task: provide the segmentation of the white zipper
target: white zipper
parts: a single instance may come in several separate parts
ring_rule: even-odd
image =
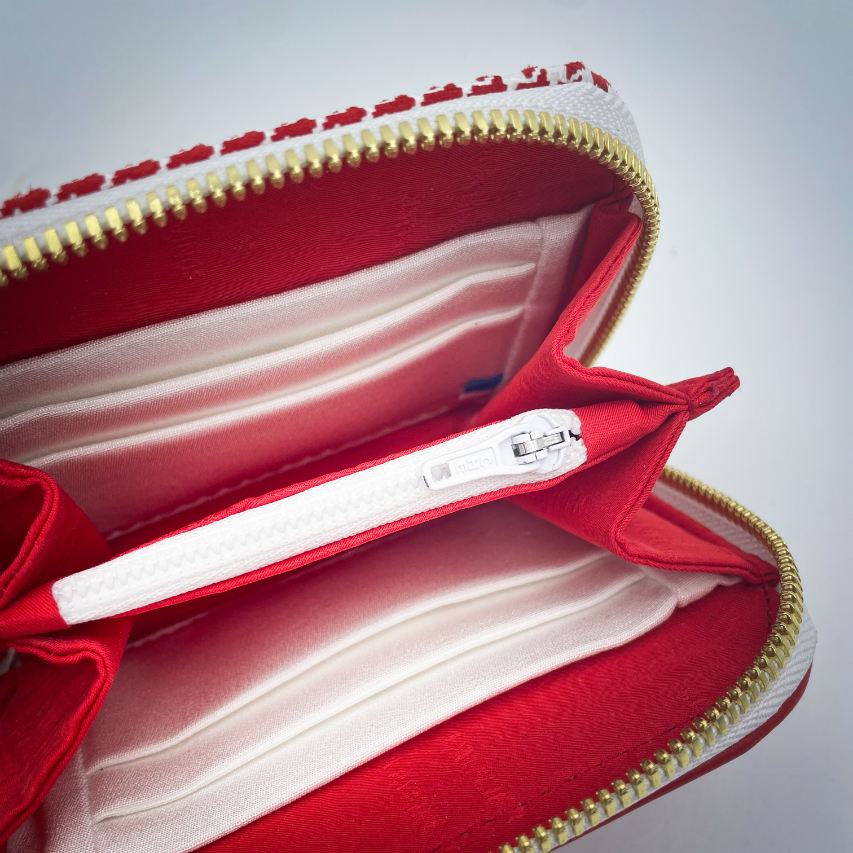
[[[55,582],[51,589],[61,616],[69,625],[120,614],[216,583],[221,582],[381,526],[478,496],[555,479],[587,461],[579,418],[570,410],[543,409],[531,411],[280,499],[151,544]]]

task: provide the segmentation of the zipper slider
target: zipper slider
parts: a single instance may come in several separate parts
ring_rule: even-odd
[[[462,483],[499,476],[515,477],[557,469],[562,462],[564,449],[581,440],[580,420],[572,427],[556,424],[548,415],[538,412],[527,414],[488,440],[443,456],[439,456],[426,463],[423,468],[423,479],[430,489],[442,489]]]

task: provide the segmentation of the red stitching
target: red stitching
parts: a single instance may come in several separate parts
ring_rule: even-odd
[[[352,106],[345,110],[337,113],[332,113],[325,118],[322,125],[323,129],[328,130],[337,126],[341,126],[356,123],[365,118],[368,111],[360,107]]]
[[[610,84],[605,78],[598,74],[594,72],[590,72],[593,80],[593,83],[599,88],[606,92],[608,92],[610,88]]]
[[[463,90],[458,86],[452,83],[448,83],[443,88],[433,87],[423,95],[421,105],[425,106],[440,102],[457,99],[464,96]]]
[[[286,138],[291,138],[311,134],[315,129],[318,123],[313,119],[303,118],[295,122],[283,124],[275,128],[270,138],[272,142],[280,141]]]
[[[521,82],[516,87],[517,90],[530,89],[540,87],[545,87],[549,85],[547,69],[541,67],[536,77],[528,82]],[[525,74],[525,76],[532,77],[532,70],[530,74]],[[526,72],[532,69],[525,69]]]
[[[213,156],[215,152],[212,146],[203,144],[199,144],[191,148],[178,152],[170,157],[167,163],[167,169],[175,169],[181,166],[187,165],[203,161]]]
[[[416,106],[416,101],[413,97],[401,94],[391,100],[382,102],[376,105],[372,114],[375,118],[381,116],[404,111],[409,110]]]
[[[222,154],[226,154],[248,149],[260,145],[266,138],[266,134],[260,131],[250,131],[238,137],[223,142],[220,152]]]
[[[106,180],[105,176],[94,173],[83,178],[72,181],[62,185],[56,194],[59,201],[63,201],[71,198],[75,196],[82,196],[96,192],[101,189]]]
[[[662,742],[665,737],[682,728],[682,724],[676,724],[653,735],[645,741],[639,742],[619,752],[606,756],[596,763],[576,772],[572,776],[559,780],[550,787],[539,793],[528,798],[526,802],[520,802],[515,805],[515,810],[525,809],[537,800],[551,792],[555,785],[563,785],[571,783],[581,776],[602,766],[607,762],[625,756],[629,751],[636,750],[646,747],[656,741]],[[504,817],[508,814],[504,812],[486,820],[481,824],[475,824],[457,834],[454,838],[470,833],[471,831],[494,821],[499,817]],[[770,614],[770,606],[767,589],[768,584],[762,584],[768,620],[768,624],[772,624],[772,618]],[[454,839],[447,839],[432,849],[433,853],[440,850]]]
[[[133,166],[129,166],[118,170],[114,173],[112,182],[113,186],[118,186],[128,182],[136,180],[156,174],[160,169],[160,162],[150,159]]]
[[[514,85],[519,90],[591,80],[600,90],[610,92],[610,83],[603,76],[588,71],[582,62],[565,63],[565,79],[550,81],[547,68],[531,65],[521,70],[524,79]],[[43,188],[37,188],[5,200],[0,207],[0,218],[44,206],[50,199],[50,191]],[[93,174],[65,184],[57,191],[56,200],[60,201],[98,191],[107,180],[103,175]],[[118,170],[113,174],[112,186],[155,175],[163,167],[158,161],[151,159]],[[307,135],[315,131],[318,123],[315,119],[303,118],[296,121],[279,125],[269,136],[270,141],[276,142]],[[165,168],[172,169],[206,160],[216,153],[211,145],[200,144],[178,152],[168,159]],[[326,115],[321,127],[326,130],[359,122],[369,114],[363,107],[352,106],[344,110]],[[449,83],[441,87],[433,86],[422,96],[421,105],[425,106],[466,97],[465,91],[456,84]],[[268,137],[262,131],[252,131],[221,143],[221,154],[227,154],[258,146]],[[468,92],[467,96],[502,93],[510,88],[500,75],[486,75],[477,78]],[[407,95],[399,95],[392,99],[375,104],[372,116],[378,117],[411,109],[417,104],[417,100]]]
[[[496,93],[507,91],[507,86],[500,75],[479,77],[471,89],[468,95],[476,95]]]
[[[51,194],[49,190],[44,188],[34,188],[25,193],[21,193],[4,201],[0,210],[0,216],[5,217],[9,216],[18,211],[23,212],[41,207],[45,205]]]

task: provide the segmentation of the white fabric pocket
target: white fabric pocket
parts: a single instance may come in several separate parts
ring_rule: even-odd
[[[342,279],[302,288],[266,300],[208,313],[69,350],[7,367],[0,374],[9,414],[0,420],[0,455],[38,467],[55,477],[105,533],[112,534],[200,501],[228,487],[299,463],[309,457],[368,439],[378,432],[455,407],[471,388],[489,390],[506,380],[527,360],[548,331],[562,300],[587,210],[574,214],[514,225],[464,237],[415,256]],[[246,337],[235,341],[235,327]]]
[[[427,728],[529,678],[627,642],[662,623],[674,610],[735,579],[709,574],[667,572],[633,566],[507,503],[499,502],[456,513],[247,592],[243,598],[137,642],[129,648],[112,691],[84,743],[80,760],[47,801],[53,822],[93,839],[93,849],[115,853],[139,844],[163,851],[188,850],[290,801]]]

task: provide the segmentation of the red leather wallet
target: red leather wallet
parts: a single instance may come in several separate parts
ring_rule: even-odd
[[[807,682],[816,640],[791,554],[775,531],[735,501],[664,464],[683,428],[738,388],[731,369],[667,386],[593,364],[623,313],[651,259],[659,228],[659,204],[632,118],[608,81],[575,62],[556,68],[528,68],[516,79],[491,77],[290,124],[64,184],[55,194],[37,188],[3,203],[1,220],[3,332],[0,353],[0,636],[0,833],[11,851],[235,851],[280,850],[549,851],[742,753],[774,727],[794,706]]]

